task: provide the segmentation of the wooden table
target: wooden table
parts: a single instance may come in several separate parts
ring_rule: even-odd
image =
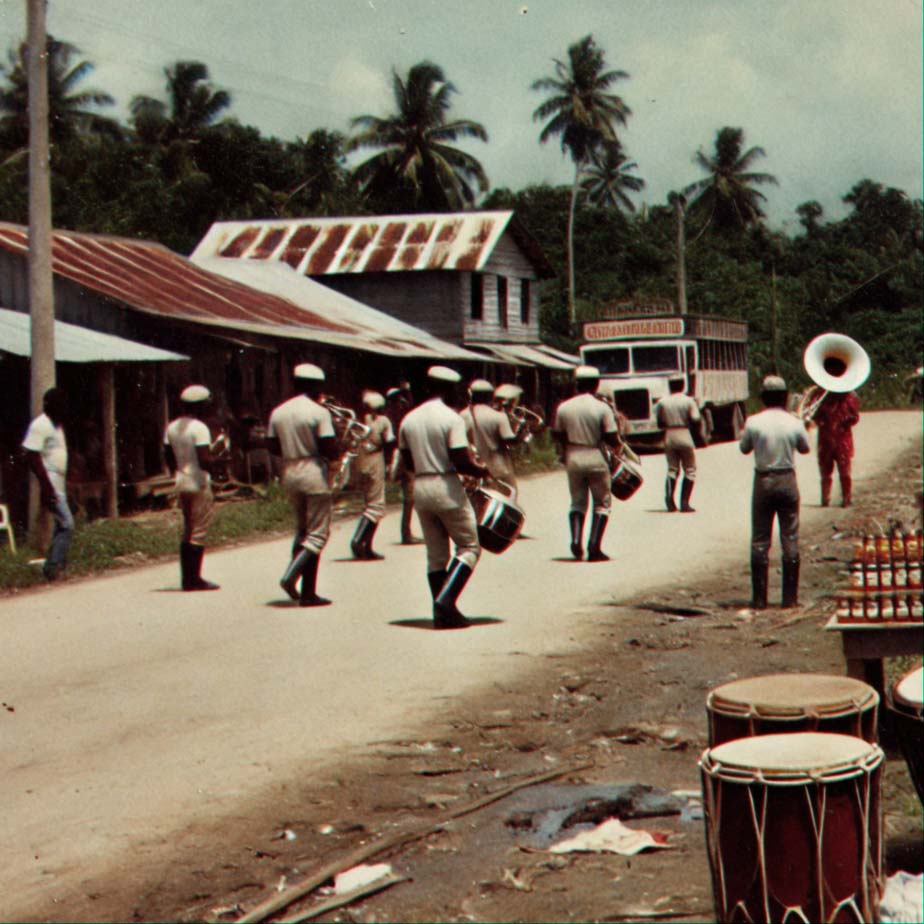
[[[924,622],[838,623],[835,615],[825,625],[826,630],[841,632],[843,649],[848,676],[864,681],[874,687],[884,702],[885,690],[885,680],[883,658],[905,655],[921,655],[924,651]]]

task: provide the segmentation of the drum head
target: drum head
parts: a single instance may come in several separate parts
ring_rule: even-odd
[[[896,704],[905,705],[910,709],[919,713],[924,712],[924,666],[904,676],[893,688],[893,699]]]
[[[796,776],[812,779],[853,775],[878,764],[882,758],[881,749],[857,737],[832,733],[800,732],[759,736],[730,741],[706,751],[702,761],[703,769],[721,776],[727,774],[732,778],[747,774],[758,775],[769,782],[775,778],[790,781]]]
[[[771,717],[829,716],[854,713],[878,705],[879,697],[875,690],[866,683],[849,677],[818,674],[795,674],[770,675],[741,679],[724,684],[711,691],[707,698],[707,709],[725,714],[757,715]]]

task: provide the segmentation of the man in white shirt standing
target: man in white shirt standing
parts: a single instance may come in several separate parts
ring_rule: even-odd
[[[517,486],[511,451],[517,439],[506,413],[490,406],[495,388],[485,379],[476,379],[469,384],[470,405],[460,413],[465,422],[468,441],[475,449],[481,462],[489,469],[492,479],[510,486],[515,495]]]
[[[23,439],[22,446],[26,451],[29,468],[38,480],[42,506],[51,512],[54,523],[53,535],[43,568],[44,575],[49,582],[55,580],[66,566],[67,555],[74,531],[74,519],[67,502],[66,489],[66,478],[68,459],[67,445],[63,425],[67,405],[65,393],[60,388],[50,388],[43,396],[43,413],[32,421]]]
[[[200,385],[190,385],[180,393],[181,415],[169,423],[164,434],[165,457],[170,471],[175,474],[175,483],[183,518],[183,538],[180,545],[181,585],[183,591],[207,591],[220,589],[218,585],[201,578],[201,571],[205,541],[213,513],[214,500],[210,475],[212,463],[210,430],[201,417],[212,395],[207,387]]]
[[[464,420],[453,407],[461,375],[445,366],[433,366],[428,370],[429,398],[403,418],[399,433],[399,446],[405,466],[415,474],[415,504],[427,549],[427,575],[433,601],[433,621],[435,629],[460,629],[470,624],[457,607],[456,602],[469,579],[480,556],[476,517],[459,475],[482,478],[490,474],[486,468],[473,462],[470,455]],[[450,562],[450,540],[456,545]]]
[[[364,391],[362,398],[364,409],[363,423],[369,428],[369,433],[360,446],[358,455],[354,464],[358,485],[364,496],[364,508],[351,542],[351,549],[355,558],[363,561],[380,560],[384,557],[372,549],[374,535],[385,513],[385,484],[386,472],[396,445],[396,437],[390,420],[383,412],[386,403],[384,396],[374,391]]]
[[[569,516],[572,555],[579,561],[583,556],[582,538],[589,494],[593,501],[593,515],[587,550],[587,562],[609,561],[601,546],[611,507],[610,470],[602,447],[604,443],[615,449],[619,444],[618,428],[612,408],[595,396],[599,383],[599,372],[596,367],[580,366],[575,371],[575,396],[561,403],[556,411],[552,433],[567,471],[571,501]]]
[[[302,607],[328,606],[331,601],[315,593],[320,556],[329,538],[332,512],[332,497],[328,475],[328,463],[338,458],[338,446],[330,411],[318,401],[326,374],[318,366],[305,362],[295,367],[293,374],[301,393],[275,408],[270,417],[267,435],[267,446],[272,454],[283,459],[282,483],[292,505],[296,521],[296,531],[291,560],[279,583],[286,593]]]
[[[800,498],[794,466],[794,451],[804,455],[811,450],[804,422],[786,410],[788,394],[786,382],[780,376],[770,375],[763,380],[761,397],[766,409],[747,420],[738,446],[743,454],[754,453],[755,469],[752,498],[752,540],[751,545],[752,609],[767,608],[769,569],[769,554],[774,519],[778,516],[782,555],[782,607],[797,607],[800,563],[799,550],[799,522]]]
[[[664,446],[667,465],[667,474],[665,486],[665,498],[666,508],[670,513],[677,510],[674,494],[681,467],[684,475],[681,490],[681,512],[696,512],[689,504],[696,476],[696,462],[695,447],[690,428],[701,424],[701,415],[695,399],[684,393],[684,379],[681,375],[669,378],[669,394],[656,403],[655,412],[658,427],[664,431]]]

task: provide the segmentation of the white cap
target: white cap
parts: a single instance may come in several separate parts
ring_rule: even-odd
[[[186,403],[199,403],[211,399],[211,393],[209,389],[202,385],[195,384],[186,387],[180,394],[180,400]]]
[[[427,372],[428,378],[432,380],[450,383],[457,383],[461,381],[461,375],[452,369],[445,366],[437,365],[430,367]]]
[[[766,392],[783,392],[787,391],[787,385],[784,379],[777,375],[768,375],[763,379],[761,391]]]
[[[303,363],[296,366],[293,371],[294,378],[302,380],[315,381],[325,381],[325,372],[317,365],[310,363]]]
[[[520,386],[510,383],[502,383],[495,388],[494,395],[499,399],[505,400],[518,398],[522,395],[523,390]]]
[[[379,392],[368,390],[362,394],[362,403],[372,409],[381,409],[385,404],[385,398]]]
[[[480,378],[472,381],[469,385],[469,391],[473,393],[493,393],[494,387],[489,381]]]
[[[575,380],[579,380],[596,379],[600,378],[600,373],[597,367],[586,365],[578,365],[574,371],[574,376]]]

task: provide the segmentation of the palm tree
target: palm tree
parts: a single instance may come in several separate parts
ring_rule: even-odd
[[[709,175],[689,185],[682,191],[690,200],[691,208],[704,213],[723,230],[742,228],[759,221],[764,215],[760,203],[767,198],[753,186],[767,184],[777,184],[776,178],[770,174],[753,172],[750,169],[758,158],[766,156],[762,147],[753,147],[742,153],[744,134],[742,128],[724,127],[716,134],[714,155],[709,156],[700,148],[693,161]]]
[[[94,89],[78,89],[80,83],[92,73],[94,65],[87,60],[74,61],[80,53],[78,47],[47,35],[49,137],[52,144],[59,144],[89,133],[119,134],[119,126],[115,121],[99,114],[94,108],[113,105],[114,99],[107,93]],[[0,88],[0,132],[5,143],[11,147],[27,146],[29,137],[28,116],[28,45],[22,42],[16,50],[9,49],[7,66],[0,66],[0,71],[6,79],[6,85]]]
[[[393,70],[393,90],[396,112],[384,118],[364,114],[352,120],[351,127],[359,130],[346,144],[347,153],[363,148],[382,149],[355,168],[354,175],[363,193],[405,202],[415,208],[445,210],[459,209],[474,203],[476,194],[486,192],[489,184],[483,167],[475,157],[450,145],[459,139],[472,138],[488,141],[487,132],[481,124],[467,119],[447,120],[452,94],[458,92],[440,67],[428,60],[412,66],[405,81]]]
[[[628,160],[622,149],[621,145],[618,141],[605,144],[593,153],[590,164],[585,169],[581,187],[589,203],[599,207],[635,212],[635,205],[627,195],[627,191],[637,192],[645,188],[645,181],[640,177],[633,175],[630,171],[637,169],[637,164]]]
[[[542,78],[533,82],[530,89],[553,94],[532,113],[534,121],[547,121],[540,134],[540,142],[544,143],[554,136],[559,137],[562,150],[570,155],[575,167],[569,213],[567,246],[569,315],[573,324],[575,320],[573,233],[576,202],[582,175],[595,151],[606,143],[617,142],[616,125],[624,125],[631,111],[622,99],[609,91],[614,82],[630,76],[622,70],[606,70],[605,53],[589,35],[568,47],[568,62],[554,58],[554,76]]]

